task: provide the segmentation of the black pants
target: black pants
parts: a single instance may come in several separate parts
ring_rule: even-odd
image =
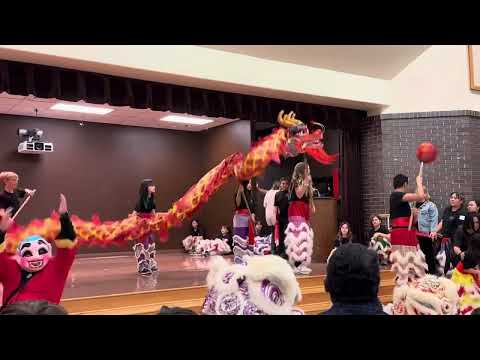
[[[273,254],[284,257],[286,255],[285,248],[285,231],[288,225],[288,222],[283,222],[279,221],[278,223],[279,227],[279,241],[278,248],[275,244],[275,240],[273,235],[272,238],[272,254]]]
[[[424,253],[428,269],[427,273],[432,274],[436,274],[436,266],[434,248],[432,239],[428,237],[423,237],[419,236],[418,239],[421,251]]]

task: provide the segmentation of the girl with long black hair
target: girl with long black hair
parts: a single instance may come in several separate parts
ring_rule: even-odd
[[[137,270],[140,275],[149,275],[158,270],[158,266],[155,257],[156,252],[155,247],[155,239],[153,234],[149,234],[142,238],[137,240],[137,241],[133,248],[137,262]],[[139,194],[139,199],[135,208],[134,215],[144,218],[150,218],[155,214],[156,206],[154,197],[156,189],[152,179],[145,179],[140,183]]]

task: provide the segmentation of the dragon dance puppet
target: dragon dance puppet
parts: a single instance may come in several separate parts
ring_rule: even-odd
[[[300,154],[306,154],[322,164],[330,164],[335,161],[337,156],[327,154],[323,148],[324,127],[320,124],[320,128],[310,133],[306,125],[296,119],[293,111],[285,116],[282,110],[278,116],[278,120],[280,127],[254,145],[246,155],[237,152],[227,157],[206,174],[179,199],[172,206],[166,213],[158,212],[149,217],[130,216],[122,220],[101,222],[99,216],[94,216],[89,222],[74,215],[71,217],[76,233],[76,240],[79,246],[103,246],[120,245],[143,238],[149,234],[158,234],[161,241],[166,241],[168,232],[172,227],[179,226],[185,219],[189,218],[204,204],[210,199],[212,195],[230,179],[234,177],[239,181],[244,181],[260,175],[273,160],[279,164],[281,157],[296,156]],[[42,220],[34,220],[25,226],[12,226],[6,236],[5,253],[13,254],[21,240],[33,235],[37,235],[49,242],[54,242],[61,228],[59,215],[54,212],[50,217]]]

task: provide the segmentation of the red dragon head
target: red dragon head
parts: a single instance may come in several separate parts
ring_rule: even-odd
[[[287,151],[287,156],[294,157],[305,153],[312,157],[317,161],[323,164],[327,165],[332,163],[336,160],[338,155],[330,155],[325,152],[323,142],[325,130],[325,125],[311,121],[311,127],[318,127],[317,129],[310,133],[308,126],[301,121],[295,118],[296,113],[292,112],[285,115],[283,109],[278,115],[278,122],[280,125],[288,130]]]

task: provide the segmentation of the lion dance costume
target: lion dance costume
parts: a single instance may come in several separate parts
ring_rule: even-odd
[[[207,279],[208,292],[202,308],[203,314],[210,315],[302,315],[303,311],[295,307],[295,304],[301,300],[300,288],[292,270],[286,261],[278,256],[266,255],[266,256],[245,257],[246,265],[230,264],[220,256],[212,259]]]
[[[446,278],[433,275],[425,275],[424,277],[414,280],[407,285],[398,286],[394,288],[392,313],[395,315],[457,315],[458,307],[459,298],[457,292],[457,286],[450,280]]]
[[[302,198],[298,198],[296,191],[296,187],[302,187],[304,182],[312,180],[306,179],[308,166],[304,161],[296,165],[294,171],[289,196],[288,220],[289,222],[285,233],[286,235],[285,240],[286,252],[289,262],[294,269],[295,273],[304,274],[308,274],[312,271],[308,266],[311,262],[311,258],[313,251],[313,241],[314,235],[313,230],[309,224],[311,205],[311,186],[307,187],[306,191]]]

